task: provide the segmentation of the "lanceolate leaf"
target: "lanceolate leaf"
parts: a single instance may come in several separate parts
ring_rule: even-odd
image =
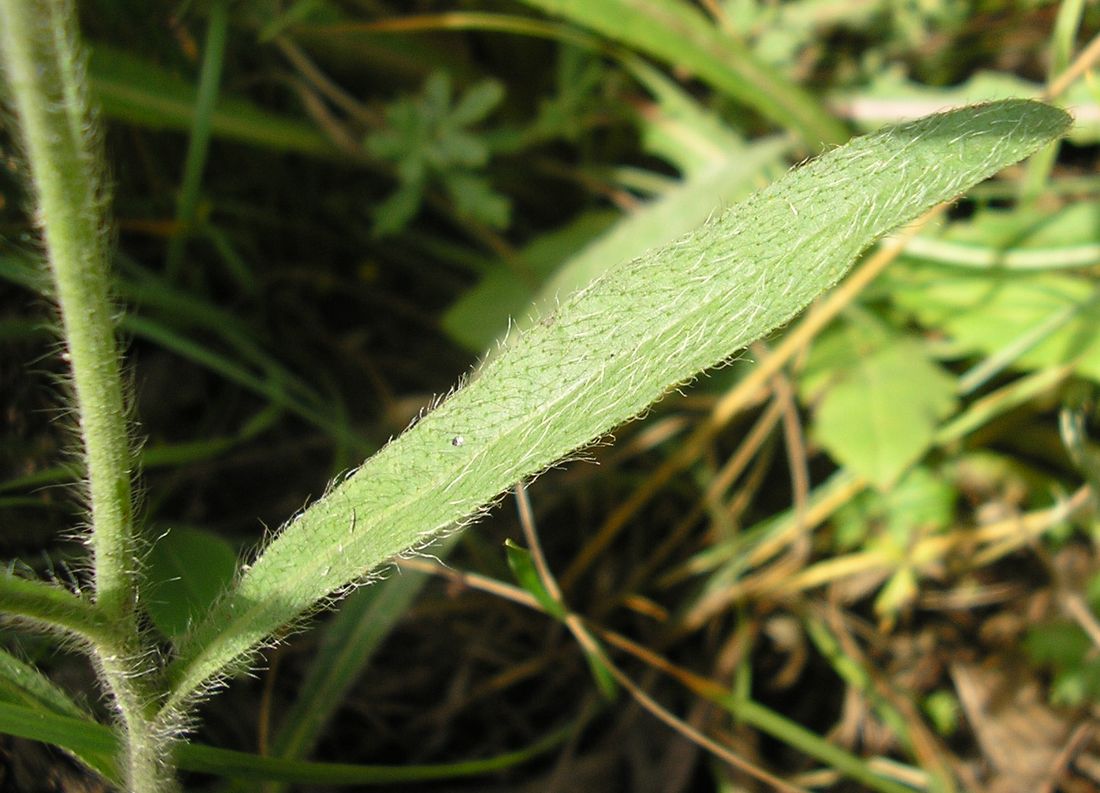
[[[275,633],[399,553],[426,544],[448,528],[472,519],[509,486],[542,470],[645,409],[672,386],[717,363],[789,319],[842,276],[858,254],[881,235],[1031,153],[1066,130],[1070,119],[1062,111],[1033,102],[1013,100],[958,110],[882,130],[830,152],[729,209],[671,245],[613,268],[529,329],[514,337],[472,380],[295,519],[264,550],[232,590],[184,642],[170,671],[173,691],[167,707],[173,710]]]

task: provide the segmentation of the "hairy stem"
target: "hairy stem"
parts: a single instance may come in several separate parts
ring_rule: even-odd
[[[139,638],[135,616],[138,567],[131,487],[133,455],[127,437],[119,355],[109,294],[108,244],[105,230],[100,148],[86,99],[83,62],[75,31],[75,9],[69,0],[0,0],[0,53],[10,102],[18,122],[61,315],[67,361],[70,365],[85,460],[91,521],[90,543],[94,554],[95,611],[107,628],[89,640],[93,656],[113,694],[123,723],[126,749],[123,764],[129,790],[154,793],[170,788],[164,732],[154,723],[155,700],[147,689],[147,660],[152,657]]]
[[[44,237],[62,316],[67,358],[71,366],[85,455],[93,534],[97,603],[112,616],[120,616],[132,609],[134,585],[133,530],[130,476],[131,455],[126,432],[119,360],[109,295],[108,255],[102,220],[103,193],[99,185],[100,160],[81,83],[83,67],[67,29],[69,4],[58,0],[3,0],[0,4],[0,27],[8,88],[21,127],[24,152],[29,163],[38,210],[37,219]]]

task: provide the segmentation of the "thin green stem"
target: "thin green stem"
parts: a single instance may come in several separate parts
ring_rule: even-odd
[[[100,160],[81,83],[83,68],[70,31],[70,5],[62,0],[1,0],[0,5],[0,39],[10,95],[21,126],[23,147],[30,167],[43,232],[63,322],[67,358],[71,366],[86,460],[92,523],[91,545],[95,554],[95,585],[98,605],[113,618],[120,618],[132,610],[134,595],[134,542],[130,474],[132,458],[126,432],[119,358],[110,303],[107,249],[101,214],[104,198],[99,179]]]
[[[0,59],[20,131],[62,320],[66,358],[70,365],[85,459],[91,520],[90,544],[94,554],[95,614],[104,621],[104,629],[89,637],[92,655],[115,699],[126,740],[122,767],[129,791],[157,793],[172,788],[166,736],[155,720],[155,700],[148,688],[150,652],[140,641],[136,620],[138,553],[133,517],[131,477],[134,458],[127,437],[119,353],[109,292],[108,246],[105,230],[100,147],[86,98],[83,60],[75,30],[76,11],[69,0],[0,0]],[[61,613],[77,614],[70,603]],[[41,605],[47,593],[35,591]]]

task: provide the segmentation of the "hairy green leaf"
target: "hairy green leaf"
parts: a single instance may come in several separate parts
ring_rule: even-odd
[[[269,638],[396,555],[426,545],[449,529],[473,519],[516,481],[532,476],[644,410],[669,388],[726,359],[743,346],[784,323],[842,276],[857,256],[879,236],[1029,154],[1066,130],[1070,117],[1055,108],[1020,99],[966,108],[886,129],[854,141],[793,172],[670,245],[613,268],[507,344],[474,378],[285,527],[181,646],[170,672],[173,692],[166,706],[174,710]]]

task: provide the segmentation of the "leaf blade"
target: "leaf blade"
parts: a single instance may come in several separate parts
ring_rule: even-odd
[[[166,707],[181,707],[211,679],[277,631],[395,555],[426,544],[453,525],[472,520],[514,482],[533,475],[645,409],[670,387],[721,361],[746,344],[786,322],[845,273],[857,255],[881,235],[1018,160],[1066,130],[1069,116],[1054,108],[1021,99],[968,108],[885,129],[834,150],[732,208],[670,246],[614,268],[515,339],[469,383],[300,515],[274,540],[183,645],[170,673],[174,691]]]

